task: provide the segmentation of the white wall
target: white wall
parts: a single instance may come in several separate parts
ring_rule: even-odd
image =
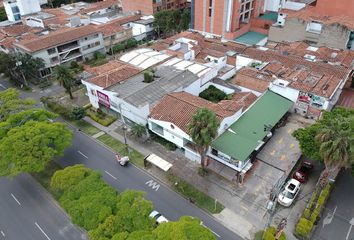
[[[243,67],[247,66],[253,62],[254,60],[254,59],[238,55],[237,57],[236,55],[236,68],[239,69]]]
[[[134,106],[120,98],[116,97],[116,93],[109,91],[104,90],[100,87],[96,85],[92,84],[88,82],[82,81],[82,83],[86,86],[87,90],[87,94],[91,103],[93,107],[98,108],[99,108],[97,93],[96,92],[97,90],[109,96],[110,104],[110,108],[114,111],[118,113],[120,113],[120,109],[119,104],[121,107],[123,116],[136,123],[144,125],[147,123],[147,118],[150,113],[149,107],[148,103],[140,108],[138,108]],[[95,95],[92,94],[94,93]]]
[[[278,11],[280,7],[280,0],[265,0],[264,5],[264,11],[269,11],[278,12]]]
[[[242,114],[243,110],[246,110],[244,109],[240,109],[240,110],[233,114],[232,116],[224,118],[221,122],[218,131],[218,135],[222,134],[223,132],[235,122],[239,119]]]
[[[37,27],[44,28],[44,25],[43,20],[37,18],[29,17],[25,19],[26,26],[27,25],[31,27]]]
[[[41,9],[40,5],[39,0],[17,0],[17,4],[20,10],[21,16],[29,14],[36,13],[41,11]]]
[[[282,8],[287,9],[293,10],[297,11],[300,10],[306,6],[306,4],[305,3],[295,2],[289,1],[285,1],[284,3],[283,1]]]
[[[288,99],[289,99],[295,103],[297,101],[299,94],[299,90],[294,89],[289,87],[284,87],[278,86],[272,83],[271,83],[269,87],[269,89],[276,93],[277,93],[282,96]]]

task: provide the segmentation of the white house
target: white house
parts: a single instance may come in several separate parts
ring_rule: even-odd
[[[255,101],[257,97],[251,93],[236,93],[232,100],[224,100],[218,103],[213,103],[211,102],[186,92],[174,92],[164,96],[161,100],[152,110],[149,116],[148,123],[149,129],[156,134],[171,142],[184,151],[185,156],[193,161],[200,162],[200,156],[196,149],[188,130],[188,125],[191,120],[193,115],[201,108],[207,108],[215,113],[220,123],[218,130],[218,135],[222,134],[225,130],[237,120],[245,109]]]
[[[3,1],[3,4],[9,21],[13,22],[20,21],[22,16],[34,13],[40,12],[41,10],[41,5],[46,4],[48,0],[5,0],[7,1]]]

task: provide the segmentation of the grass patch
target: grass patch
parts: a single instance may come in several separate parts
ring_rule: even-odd
[[[36,173],[31,173],[32,176],[57,199],[58,195],[57,197],[56,194],[52,190],[50,186],[51,179],[54,173],[57,171],[62,169],[59,164],[53,160],[49,162],[44,170],[40,172]]]
[[[100,132],[100,130],[91,124],[87,122],[84,120],[79,120],[77,121],[72,121],[72,124],[76,126],[76,127],[81,129],[81,131],[82,131],[91,136],[92,136]]]
[[[213,214],[218,213],[220,213],[225,207],[220,203],[218,201],[215,207],[215,199],[209,196],[198,190],[191,185],[185,181],[172,174],[168,174],[168,176],[167,176],[169,180],[172,184],[175,190],[182,194],[184,196],[192,201],[198,206],[203,209]]]
[[[126,147],[123,143],[119,141],[107,134],[105,134],[97,138],[100,141],[114,150],[114,151],[119,153],[120,154],[125,156],[129,154],[128,153]],[[137,151],[130,148],[130,153],[129,155],[130,161],[140,167],[144,167],[144,155]]]

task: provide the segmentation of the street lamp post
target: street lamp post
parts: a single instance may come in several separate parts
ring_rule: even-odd
[[[22,62],[21,61],[17,61],[16,64],[16,65],[19,69],[20,72],[23,79],[24,85],[27,86],[28,86],[28,84],[25,76],[21,68],[22,64]]]

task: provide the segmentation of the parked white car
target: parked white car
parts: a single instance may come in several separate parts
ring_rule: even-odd
[[[165,222],[169,222],[167,218],[166,218],[161,214],[157,211],[156,212],[155,210],[151,212],[149,216],[150,217],[155,219],[157,224],[160,224]]]
[[[285,186],[281,193],[279,194],[278,199],[278,203],[286,207],[288,207],[291,205],[298,194],[300,190],[301,183],[298,180],[294,179],[290,179]]]

